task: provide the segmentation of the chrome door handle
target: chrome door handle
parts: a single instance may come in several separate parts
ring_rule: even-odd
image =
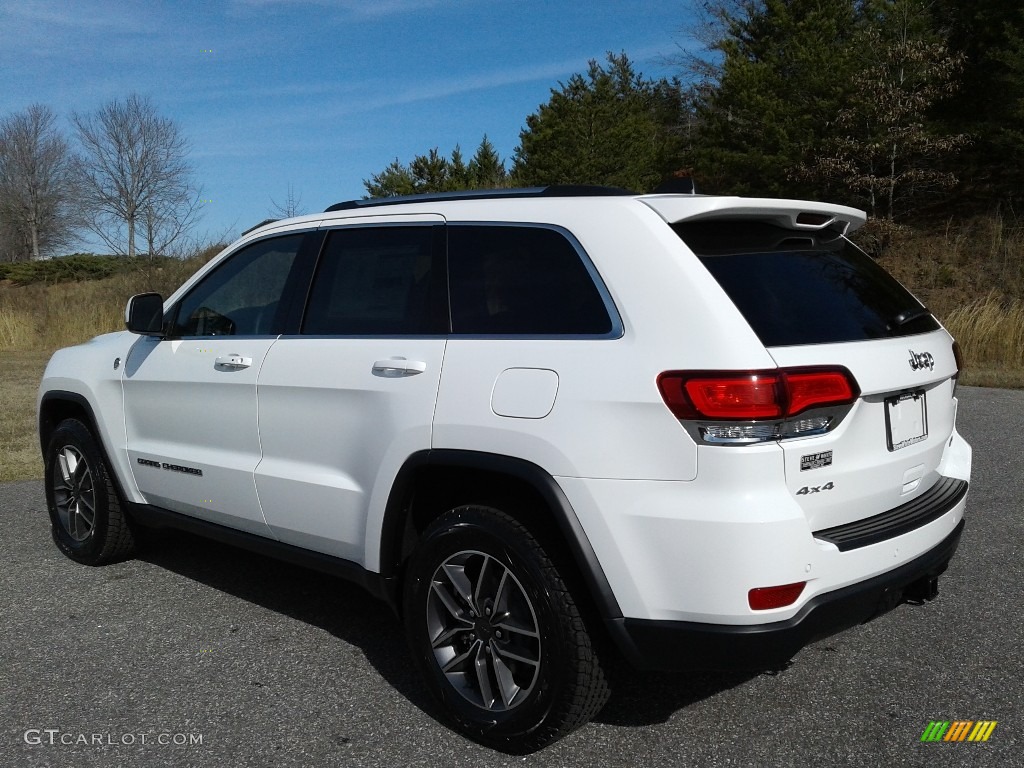
[[[391,359],[378,360],[374,362],[372,369],[373,373],[377,375],[394,377],[415,375],[426,371],[426,362],[420,361],[408,360],[404,358],[389,358]]]
[[[247,368],[252,365],[252,358],[243,356],[236,354],[231,354],[215,358],[215,366],[219,368],[225,368],[235,370]]]

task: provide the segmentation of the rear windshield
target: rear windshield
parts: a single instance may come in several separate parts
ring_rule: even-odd
[[[913,335],[938,329],[938,323],[908,291],[860,249],[835,232],[796,232],[764,223],[717,220],[675,224],[673,228],[723,288],[766,347],[857,341]]]

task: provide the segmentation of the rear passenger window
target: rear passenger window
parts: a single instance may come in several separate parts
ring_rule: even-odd
[[[576,248],[564,235],[554,229],[524,226],[474,225],[453,225],[448,227],[448,253],[452,332],[459,334],[595,335],[611,333],[612,323],[602,297]]]
[[[437,226],[394,226],[390,227],[358,227],[332,231],[329,235],[314,280],[302,332],[311,335],[412,335],[446,333],[447,323],[442,269],[434,269],[434,239]]]

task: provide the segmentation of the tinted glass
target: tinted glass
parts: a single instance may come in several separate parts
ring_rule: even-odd
[[[442,333],[448,331],[443,313],[443,274],[434,268],[434,226],[394,226],[343,229],[331,232],[315,276],[302,332],[314,335],[408,335]]]
[[[766,224],[726,221],[675,224],[674,229],[699,258],[735,304],[766,347],[854,341],[911,335],[937,329],[938,323],[907,290],[861,250],[834,232],[795,232]]]
[[[179,303],[172,336],[269,335],[279,332],[278,312],[285,285],[304,236],[297,234],[257,242],[238,251],[208,275]]]
[[[449,227],[448,253],[452,327],[453,333],[474,334],[585,335],[610,333],[613,325],[597,288],[574,245],[558,231],[539,227],[454,225]]]

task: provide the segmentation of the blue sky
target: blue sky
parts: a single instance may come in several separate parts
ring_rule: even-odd
[[[18,0],[0,5],[0,116],[40,102],[53,108],[70,134],[69,114],[87,111],[134,91],[149,97],[161,113],[176,120],[192,145],[190,159],[207,200],[197,233],[211,238],[232,237],[267,216],[273,199],[283,203],[291,183],[307,213],[365,194],[362,181],[398,157],[403,163],[437,145],[446,155],[459,143],[468,158],[486,132],[503,158],[511,158],[526,117],[549,99],[550,89],[608,51],[625,51],[643,74],[654,77],[679,73],[667,60],[686,45],[687,2],[672,0],[562,2],[531,0],[237,0],[194,2],[97,2],[93,0]]]

